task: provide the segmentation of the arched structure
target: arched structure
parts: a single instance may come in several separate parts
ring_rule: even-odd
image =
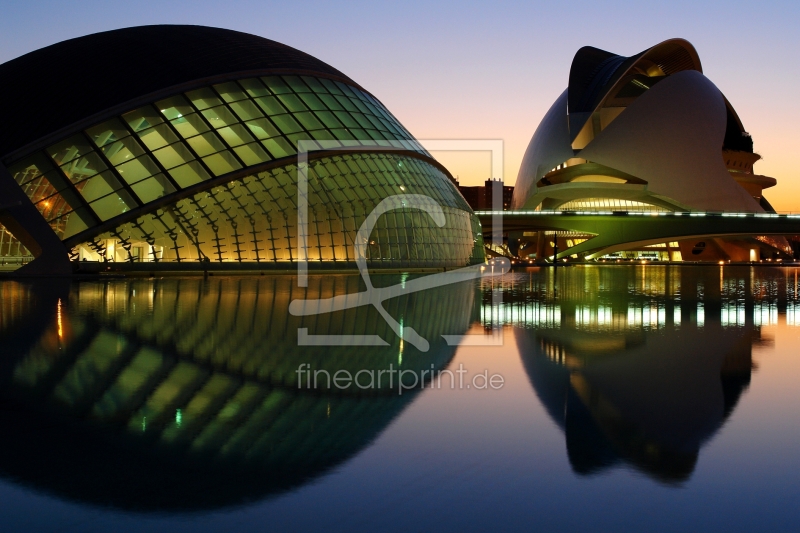
[[[753,164],[761,157],[753,152],[752,140],[732,106],[715,85],[703,75],[699,56],[690,43],[681,39],[670,39],[631,57],[624,57],[591,47],[580,48],[571,66],[568,88],[555,102],[538,127],[525,154],[514,191],[513,208],[547,211],[611,212],[703,211],[749,213],[774,212],[762,193],[763,189],[775,185],[774,178],[753,174]],[[779,250],[788,248],[784,238],[778,238]],[[544,255],[546,246],[538,245],[539,253]],[[731,254],[724,253],[714,259],[727,258]]]
[[[372,266],[461,266],[483,259],[479,223],[453,184],[449,173],[431,157],[377,99],[336,69],[296,49],[256,36],[215,28],[165,25],[120,29],[61,42],[0,65],[0,98],[15,105],[7,110],[0,139],[0,194],[9,201],[0,204],[0,253],[4,261],[29,255],[46,258],[23,268],[27,272],[72,272],[67,253],[73,261],[148,263],[178,262],[271,264],[298,261],[298,151],[303,140],[309,153],[307,258],[324,263],[353,262],[352,239],[371,208],[388,196],[409,193],[431,196],[443,207],[448,223],[441,229],[417,210],[396,211],[382,218],[372,236],[368,259]],[[28,83],[33,74],[43,72],[56,83]]]

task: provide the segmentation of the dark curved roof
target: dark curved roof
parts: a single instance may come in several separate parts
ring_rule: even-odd
[[[570,70],[568,96],[568,109],[570,113],[592,113],[605,96],[638,60],[646,56],[661,67],[667,75],[683,70],[692,69],[702,72],[697,52],[689,42],[682,39],[670,39],[630,57],[622,56],[589,46],[582,47],[575,55]]]
[[[3,122],[0,131],[0,156],[4,156],[40,138],[94,115],[152,93],[206,79],[222,77],[226,74],[265,71],[295,71],[337,78],[355,85],[349,78],[329,65],[292,47],[258,36],[226,29],[185,25],[154,25],[113,30],[68,40],[34,51],[0,65],[0,101],[4,102]]]

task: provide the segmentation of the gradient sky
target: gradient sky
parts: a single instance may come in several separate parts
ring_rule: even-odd
[[[418,139],[503,139],[505,148],[504,177],[507,184],[515,182],[522,155],[540,119],[567,84],[571,60],[580,46],[589,45],[630,56],[668,38],[681,37],[695,44],[706,74],[732,102],[763,159],[754,167],[757,173],[777,177],[779,185],[765,194],[778,211],[800,211],[800,172],[796,162],[800,140],[800,70],[797,65],[800,54],[800,3],[795,1],[753,2],[734,1],[614,2],[523,2],[407,1],[403,2],[259,1],[90,1],[0,0],[0,63],[49,44],[95,32],[145,24],[180,23],[222,27],[252,33],[285,43],[315,56],[344,72],[380,99]],[[465,184],[477,184],[490,176],[489,154],[434,153]],[[80,58],[75,59],[76,81],[91,83],[82,73]],[[68,80],[48,80],[44,72],[42,83],[62,83]]]

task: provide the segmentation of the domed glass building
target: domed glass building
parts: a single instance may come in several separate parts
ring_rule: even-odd
[[[113,269],[126,263],[157,270],[179,262],[182,268],[259,268],[298,261],[298,145],[308,141],[308,207],[307,258],[323,267],[354,264],[353,240],[361,224],[376,205],[392,195],[415,194],[431,197],[444,211],[446,224],[441,228],[423,211],[407,208],[382,215],[370,237],[367,258],[370,267],[458,267],[484,260],[479,221],[455,187],[451,177],[376,98],[338,70],[298,50],[264,38],[228,30],[196,26],[161,26],[132,27],[60,42],[0,65],[0,77],[13,81],[0,87],[0,96],[10,104],[4,111],[4,127],[0,134],[0,258],[4,264],[24,264],[21,273],[66,273],[100,263]]]

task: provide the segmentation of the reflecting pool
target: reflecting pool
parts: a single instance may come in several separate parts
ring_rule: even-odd
[[[797,268],[717,267],[636,265],[533,269],[398,296],[385,302],[386,311],[405,333],[402,339],[374,307],[360,307],[298,318],[288,311],[292,301],[323,299],[365,290],[359,276],[310,276],[305,288],[292,276],[123,279],[0,283],[0,520],[4,531],[471,531],[500,530],[795,531],[798,527],[800,404],[800,303]],[[409,275],[374,275],[375,285],[404,287]],[[334,339],[379,336],[379,342],[349,346]],[[408,331],[428,341],[422,351]]]

